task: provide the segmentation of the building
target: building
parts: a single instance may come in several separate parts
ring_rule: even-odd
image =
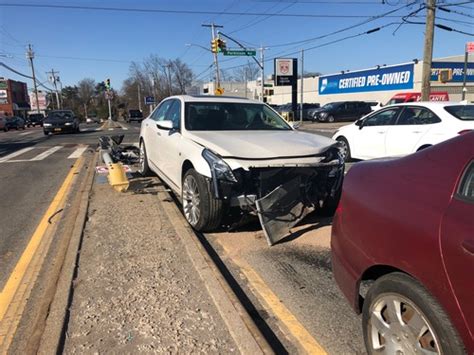
[[[28,97],[27,84],[23,82],[11,80],[11,79],[0,78],[0,112],[8,116],[17,116],[26,117],[27,113],[30,109],[30,106],[28,102]]]
[[[396,94],[402,92],[421,92],[423,61],[414,60],[410,62],[392,65],[378,65],[372,68],[352,71],[342,71],[338,73],[303,79],[303,101],[307,103],[318,103],[323,104],[338,101],[374,101],[385,104]],[[442,58],[432,59],[431,92],[447,92],[451,101],[460,101],[462,97],[462,91],[464,64],[464,56],[454,56]],[[283,104],[291,102],[291,88],[286,86],[274,87],[274,94],[268,97],[268,102],[274,104]],[[474,102],[474,63],[471,59],[468,63],[467,78],[467,86],[466,99]],[[452,69],[452,80],[443,84],[438,80],[440,69]],[[298,91],[300,88],[300,80],[298,80]],[[298,101],[301,96],[298,92]]]
[[[378,65],[374,67],[360,70],[345,70],[338,73],[304,78],[303,85],[303,102],[324,104],[337,101],[372,101],[386,104],[395,94],[403,92],[421,92],[422,71],[423,61],[415,60],[406,63],[391,65]],[[464,55],[433,59],[432,63],[431,92],[447,92],[451,101],[460,101],[462,97],[462,91],[464,64]],[[261,88],[260,81],[250,81],[246,83],[221,83],[225,95],[245,97],[256,99],[260,99]],[[265,80],[265,101],[270,104],[282,105],[291,102],[291,86],[274,86],[272,81]],[[474,61],[468,62],[467,79],[467,88],[466,99],[474,102]],[[452,80],[443,84],[438,79],[440,69],[450,69],[452,73]],[[214,95],[214,82],[203,84],[202,94]],[[298,102],[300,102],[300,96],[301,78],[297,83],[298,95]]]

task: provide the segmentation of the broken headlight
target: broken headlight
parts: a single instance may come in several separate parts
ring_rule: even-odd
[[[204,149],[202,153],[203,158],[207,161],[211,169],[212,176],[220,180],[224,180],[232,182],[238,182],[228,164],[224,162],[224,160],[217,155],[213,153],[208,149]]]

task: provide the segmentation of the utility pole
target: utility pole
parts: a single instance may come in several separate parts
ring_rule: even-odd
[[[429,101],[430,93],[430,87],[431,71],[433,52],[434,30],[435,20],[436,0],[426,0],[427,4],[426,3],[427,10],[426,21],[425,34],[424,51],[422,75],[421,101]]]
[[[303,110],[304,102],[303,104],[304,96],[303,92],[304,88],[304,49],[302,49],[301,52],[301,70],[300,81],[301,79],[300,86],[300,120],[301,124],[303,120]]]
[[[466,98],[467,89],[466,84],[467,78],[468,60],[468,56],[469,52],[468,48],[469,44],[467,43],[466,42],[465,49],[464,65],[463,76],[462,97],[462,101],[464,101]]]
[[[220,89],[220,74],[218,62],[218,55],[217,51],[213,53],[214,61],[214,65],[216,69],[216,74],[215,78],[216,86],[217,89]],[[217,25],[213,23],[209,24],[202,24],[203,27],[210,27],[211,29],[211,36],[213,42],[216,38],[216,28],[223,28],[223,26],[221,25]]]
[[[55,89],[56,99],[58,109],[61,109],[61,105],[60,101],[59,94],[57,86],[57,78],[56,74],[59,74],[59,72],[55,72],[52,68],[50,72],[46,72],[47,75],[49,75],[50,81],[54,86]]]
[[[261,44],[260,50],[260,54],[261,72],[261,101],[264,102],[264,52],[265,48]]]
[[[26,56],[28,60],[29,58],[32,71],[33,82],[34,86],[34,90],[36,102],[37,113],[40,113],[38,96],[38,92],[36,78],[35,74],[33,61],[34,57],[34,52],[33,52],[31,44],[30,45],[29,43],[28,48],[26,55]]]
[[[138,106],[140,111],[142,111],[141,100],[141,91],[140,93],[141,89],[139,82],[137,85],[138,101]]]

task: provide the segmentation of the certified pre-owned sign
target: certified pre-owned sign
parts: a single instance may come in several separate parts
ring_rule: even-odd
[[[413,64],[408,64],[385,67],[369,70],[358,71],[340,74],[323,76],[319,78],[319,95],[376,91],[413,89]]]

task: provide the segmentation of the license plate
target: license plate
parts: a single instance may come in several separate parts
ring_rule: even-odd
[[[54,128],[54,131],[61,131],[61,128]]]

